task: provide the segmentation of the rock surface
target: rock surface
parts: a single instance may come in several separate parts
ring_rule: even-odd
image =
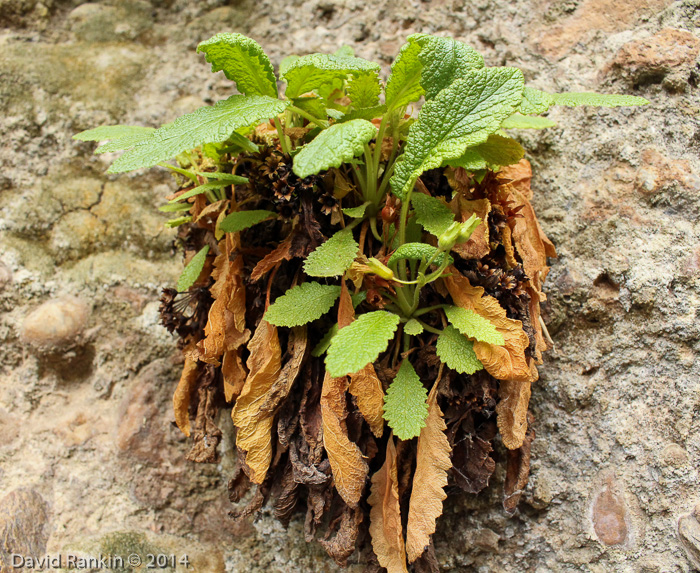
[[[69,139],[75,132],[102,124],[123,123],[156,126],[231,93],[231,84],[193,51],[197,43],[220,31],[240,31],[264,44],[276,65],[285,53],[331,52],[344,43],[388,66],[407,35],[416,32],[450,34],[480,49],[489,65],[521,66],[530,86],[551,91],[596,91],[642,95],[653,103],[642,109],[553,109],[550,115],[560,126],[541,133],[519,133],[534,168],[535,209],[561,256],[553,263],[544,315],[557,348],[547,355],[532,400],[537,436],[533,446],[532,477],[514,518],[501,510],[502,454],[493,484],[479,496],[451,494],[434,540],[443,572],[486,571],[681,573],[698,567],[697,511],[700,458],[700,170],[699,83],[700,5],[697,0],[522,0],[360,2],[356,0],[165,1],[0,0],[0,274],[0,435],[0,486],[8,496],[0,503],[0,526],[22,550],[35,553],[137,547],[191,553],[203,572],[337,571],[318,544],[305,544],[299,518],[285,531],[266,511],[258,520],[235,524],[228,520],[225,484],[231,468],[230,428],[221,465],[203,466],[184,461],[188,442],[173,428],[169,400],[178,376],[173,341],[157,323],[158,289],[176,282],[181,263],[171,255],[172,234],[155,208],[169,192],[169,176],[156,170],[116,177],[104,175],[110,156],[91,156],[93,145]],[[36,306],[67,296],[78,297],[91,307],[84,343],[63,353],[30,353],[25,326]],[[37,516],[32,530],[19,531],[29,507]],[[364,571],[357,554],[351,558],[349,571]]]

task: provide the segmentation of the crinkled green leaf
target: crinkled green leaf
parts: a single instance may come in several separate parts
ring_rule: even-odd
[[[403,45],[391,68],[391,73],[387,81],[385,93],[385,99],[388,110],[401,108],[414,101],[418,101],[425,91],[421,85],[421,73],[423,66],[418,56],[422,49],[420,45],[412,40]]]
[[[337,120],[340,122],[345,122],[357,119],[371,120],[380,117],[385,113],[387,109],[386,105],[380,105],[362,109],[354,109],[348,113],[345,114]]]
[[[554,99],[552,95],[542,91],[527,87],[525,87],[523,91],[523,97],[519,109],[520,113],[526,115],[534,115],[546,112],[554,103]]]
[[[375,361],[381,352],[385,351],[391,338],[392,339],[399,323],[399,316],[388,311],[373,311],[359,316],[355,321],[341,329],[332,340],[325,359],[327,370],[331,376],[338,377],[357,372],[369,363]]]
[[[408,37],[408,41],[417,43],[422,48],[418,55],[423,67],[420,82],[425,91],[426,100],[432,99],[443,89],[451,85],[454,80],[467,76],[471,71],[484,68],[483,58],[479,53],[469,46],[452,38],[421,34],[414,34]]]
[[[327,350],[330,345],[332,338],[336,335],[339,330],[339,326],[335,322],[311,352],[311,355],[315,357],[319,357],[323,355]]]
[[[636,96],[612,94],[582,93],[575,93],[564,93],[552,94],[555,105],[559,105],[571,107],[584,106],[611,107],[648,105],[649,101],[644,98]]]
[[[334,53],[335,56],[346,57],[351,57],[355,56],[355,49],[348,45],[343,45],[337,49]]]
[[[522,115],[517,113],[505,119],[501,125],[501,129],[543,129],[556,126],[556,122],[544,117],[530,116]]]
[[[194,255],[184,269],[179,278],[176,287],[178,292],[185,292],[196,282],[204,266],[208,252],[210,247],[207,245]]]
[[[419,436],[422,429],[425,425],[428,412],[427,397],[427,390],[423,385],[413,367],[406,358],[402,363],[394,379],[387,390],[384,400],[384,418],[396,436],[403,440],[407,440]]]
[[[490,166],[502,166],[511,165],[517,163],[524,157],[525,151],[521,145],[514,139],[495,134],[491,134],[487,141],[473,148]]]
[[[213,181],[208,183],[198,186],[178,196],[171,201],[171,203],[176,203],[181,202],[190,198],[194,196],[214,190],[218,189],[231,184],[226,181]]]
[[[367,207],[370,203],[368,202],[359,206],[350,208],[343,208],[342,210],[344,214],[350,217],[355,218],[363,218]]]
[[[414,193],[411,199],[411,203],[416,215],[416,221],[428,232],[436,236],[440,236],[455,221],[453,213],[447,205],[437,198],[420,193]]]
[[[454,306],[450,306],[444,309],[446,316],[450,323],[464,335],[470,338],[487,343],[501,346],[505,344],[504,337],[489,320],[483,317],[472,310]]]
[[[279,74],[282,78],[286,72],[292,64],[298,60],[301,57],[297,55],[290,55],[283,58],[280,63],[279,68]]]
[[[295,98],[312,91],[319,91],[346,79],[348,75],[358,75],[372,72],[376,73],[381,69],[378,64],[359,58],[348,56],[341,56],[322,54],[310,54],[299,58],[289,64],[281,78],[287,82],[285,94],[288,98]]]
[[[498,130],[504,119],[512,115],[522,98],[523,82],[522,72],[515,68],[486,68],[470,72],[467,77],[458,79],[423,106],[417,121],[411,126],[405,150],[400,160],[396,162],[391,184],[394,193],[401,199],[412,188],[417,178],[426,170],[438,167],[445,161],[460,157],[467,148],[484,142],[490,134]]]
[[[301,326],[319,318],[330,310],[340,295],[341,288],[337,286],[323,285],[316,282],[307,282],[294,287],[278,298],[266,311],[264,318],[270,324],[287,327]]]
[[[437,248],[431,245],[423,243],[416,242],[414,243],[405,243],[398,247],[390,257],[387,264],[390,265],[399,260],[405,259],[412,260],[429,260],[438,252]],[[439,253],[434,260],[432,264],[441,265],[446,257],[445,253]],[[452,262],[452,258],[447,255],[450,262]]]
[[[124,172],[155,165],[182,152],[208,143],[225,141],[234,130],[276,116],[284,110],[288,102],[265,96],[249,96],[235,95],[214,105],[200,108],[192,113],[180,117],[173,122],[152,132],[148,138],[141,141],[115,161],[109,169],[109,173]]]
[[[212,72],[223,71],[228,79],[234,81],[239,92],[245,95],[265,95],[273,98],[277,98],[277,88],[276,79],[271,62],[260,45],[252,39],[239,33],[219,33],[210,39],[200,43],[197,48],[197,52],[204,52],[207,62],[212,63]]]
[[[218,227],[224,232],[233,233],[243,230],[261,222],[266,219],[276,216],[276,213],[264,210],[250,210],[246,211],[240,211],[234,212],[226,216]]]
[[[326,111],[326,106],[323,99],[319,97],[299,97],[292,100],[292,104],[297,107],[310,114],[316,118],[325,119],[327,114]]]
[[[404,326],[404,332],[409,335],[416,336],[422,333],[424,329],[421,323],[417,320],[412,318],[413,319],[408,320]]]
[[[355,240],[350,230],[341,230],[335,234],[310,253],[304,264],[304,270],[307,275],[318,277],[327,277],[340,276],[351,266],[359,251],[359,245]]]
[[[155,130],[149,127],[120,125],[114,125],[112,126],[102,126],[84,131],[74,135],[72,139],[83,141],[98,141],[115,140],[130,137],[142,137]]]
[[[479,360],[474,352],[472,341],[467,338],[451,325],[448,325],[438,337],[436,345],[436,352],[441,361],[454,370],[460,373],[470,374],[483,369],[483,365]]]
[[[469,171],[473,171],[485,169],[487,168],[487,162],[478,152],[476,147],[468,148],[460,157],[446,161],[445,164],[454,167],[461,167]]]
[[[378,105],[379,101],[379,95],[381,91],[381,85],[377,73],[369,73],[356,76],[351,79],[348,84],[347,93],[351,100],[352,104],[355,108],[370,108]]]
[[[333,167],[338,167],[343,163],[347,162],[364,151],[364,147],[376,134],[377,130],[371,122],[360,119],[347,122],[336,124],[322,131],[314,140],[307,144],[295,155],[293,163],[293,171],[298,177],[303,178],[308,176]]]

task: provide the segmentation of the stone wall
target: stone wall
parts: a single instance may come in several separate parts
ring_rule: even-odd
[[[269,514],[238,525],[229,520],[225,484],[233,462],[229,440],[219,465],[192,465],[184,459],[188,444],[174,427],[169,400],[178,374],[174,342],[157,321],[159,289],[176,281],[180,265],[156,207],[171,188],[167,175],[154,171],[109,177],[104,174],[111,157],[92,157],[93,145],[70,140],[73,133],[102,124],[125,123],[156,126],[230,93],[231,85],[194,53],[197,43],[220,31],[241,31],[261,41],[277,64],[283,54],[331,50],[348,43],[361,55],[389,64],[406,36],[414,32],[449,34],[482,50],[488,64],[521,66],[530,86],[550,91],[596,91],[642,95],[653,103],[642,109],[554,109],[549,115],[561,125],[545,132],[520,134],[534,168],[535,206],[560,255],[551,268],[545,316],[557,347],[548,354],[533,393],[536,436],[531,478],[517,514],[509,519],[500,507],[502,469],[481,496],[451,495],[436,535],[436,549],[444,572],[493,571],[687,572],[700,566],[700,416],[700,222],[700,66],[700,3],[696,0],[375,0],[261,0],[253,1],[117,0],[82,4],[74,0],[0,0],[0,377],[0,568],[11,571],[3,552],[43,555],[62,551],[187,553],[197,572],[316,572],[337,570],[317,544],[305,545],[299,519],[285,531]],[[356,554],[349,570],[364,570]]]

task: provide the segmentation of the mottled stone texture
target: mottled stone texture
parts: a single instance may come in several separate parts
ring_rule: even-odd
[[[187,442],[173,427],[169,403],[177,373],[173,341],[157,323],[157,291],[175,280],[180,268],[155,207],[169,191],[167,175],[153,171],[108,178],[104,173],[110,157],[91,157],[92,144],[71,141],[73,132],[116,122],[157,125],[231,93],[231,85],[193,52],[197,43],[220,31],[240,31],[260,40],[276,63],[288,52],[334,51],[343,42],[388,66],[406,35],[415,32],[450,34],[481,49],[490,65],[519,65],[531,86],[550,91],[597,91],[643,95],[653,103],[644,109],[554,109],[549,115],[561,125],[542,133],[520,133],[534,167],[535,206],[561,257],[553,263],[544,315],[557,347],[547,355],[532,400],[536,431],[531,479],[515,517],[508,518],[501,507],[502,468],[484,494],[450,496],[434,542],[443,571],[493,571],[688,572],[700,555],[697,515],[700,455],[700,320],[700,160],[699,92],[700,4],[695,0],[469,0],[337,0],[255,1],[117,0],[82,4],[74,0],[0,0],[0,244],[0,472],[2,548],[41,552],[80,548],[164,547],[198,556],[199,571],[336,571],[317,544],[305,545],[299,519],[286,531],[266,513],[258,520],[236,525],[227,519],[226,478],[231,468],[230,422],[221,420],[228,436],[221,465],[195,466],[184,460]],[[25,341],[39,304],[76,297],[88,309],[49,354]],[[363,571],[356,555],[349,570]]]

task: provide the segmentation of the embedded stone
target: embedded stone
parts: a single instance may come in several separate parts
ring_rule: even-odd
[[[70,346],[74,344],[85,329],[89,316],[90,311],[87,305],[76,297],[69,296],[48,301],[39,306],[26,317],[22,326],[21,337],[22,341],[38,348],[53,349]]]
[[[599,541],[607,546],[622,545],[628,540],[630,534],[629,515],[623,496],[619,491],[613,478],[609,477],[594,499],[592,507],[592,519],[595,532]]]
[[[49,516],[48,504],[38,492],[30,489],[18,489],[11,492],[0,501],[0,571],[14,571],[11,559],[13,554],[27,556],[42,556],[45,552],[49,532],[47,527]]]

